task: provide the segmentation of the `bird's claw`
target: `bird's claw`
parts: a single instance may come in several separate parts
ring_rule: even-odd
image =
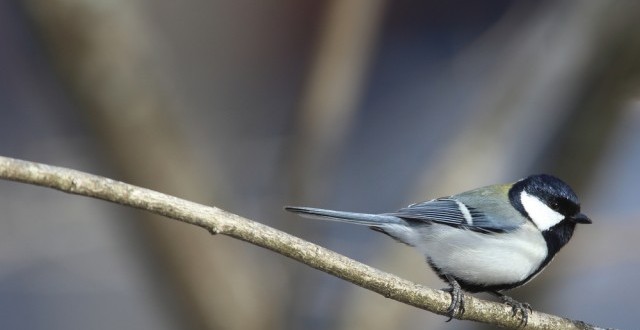
[[[456,311],[458,311],[460,315],[464,314],[465,309],[464,306],[464,295],[459,284],[458,284],[456,280],[449,276],[446,277],[451,287],[442,290],[451,293],[451,303],[447,309],[445,314],[450,318],[445,322],[450,322],[454,317],[456,315]]]
[[[521,321],[521,326],[526,326],[528,322],[528,318],[529,314],[533,312],[531,305],[527,303],[523,303],[516,300],[508,296],[504,295],[500,295],[502,302],[508,305],[512,308],[512,316],[515,317],[519,312],[522,316]]]

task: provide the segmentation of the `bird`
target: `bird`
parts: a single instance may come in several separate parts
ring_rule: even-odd
[[[451,294],[451,303],[446,312],[449,321],[456,315],[464,314],[464,291],[471,293],[487,292],[499,298],[512,309],[514,318],[519,312],[521,324],[526,325],[531,308],[529,304],[519,302],[501,292],[524,285],[541,272],[572,237],[576,224],[589,224],[593,221],[582,213],[578,197],[569,185],[557,177],[547,174],[534,174],[511,183],[490,185],[449,196],[412,204],[394,212],[377,214],[347,212],[309,207],[285,206],[285,210],[305,217],[342,222],[365,226],[389,236],[395,240],[415,248],[425,256],[427,263],[441,279],[450,285],[445,290]]]

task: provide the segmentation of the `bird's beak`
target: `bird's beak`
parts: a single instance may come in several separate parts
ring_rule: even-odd
[[[592,222],[592,220],[590,219],[585,215],[581,213],[579,213],[571,217],[572,220],[577,223],[587,224],[591,224]]]

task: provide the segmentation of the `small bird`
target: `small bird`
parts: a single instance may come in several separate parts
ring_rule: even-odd
[[[448,282],[452,300],[447,312],[449,322],[457,312],[464,313],[463,289],[468,292],[488,292],[498,297],[512,308],[514,317],[519,311],[522,324],[526,325],[531,307],[505,295],[501,291],[516,288],[528,282],[543,270],[558,252],[571,238],[577,223],[588,224],[593,221],[580,212],[580,204],[577,196],[568,184],[553,176],[545,174],[529,176],[511,184],[500,184],[483,187],[450,196],[412,204],[395,212],[378,214],[355,213],[306,207],[286,206],[286,210],[306,217],[343,222],[367,226],[419,250],[426,258],[427,262],[443,281]]]

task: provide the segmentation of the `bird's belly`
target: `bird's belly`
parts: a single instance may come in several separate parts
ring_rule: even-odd
[[[484,286],[497,286],[522,282],[537,270],[546,257],[547,251],[546,243],[540,232],[535,229],[526,226],[514,232],[495,234],[486,234],[468,231],[441,225],[433,225],[427,232],[423,234],[425,239],[417,246],[429,259],[433,266],[437,267],[442,273],[451,275],[467,283]]]

